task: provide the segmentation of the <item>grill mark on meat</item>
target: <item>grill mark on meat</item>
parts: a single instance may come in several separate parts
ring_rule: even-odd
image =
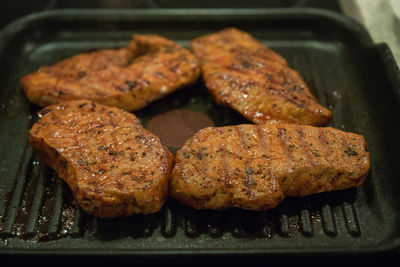
[[[312,100],[313,98],[309,96],[302,93],[297,93],[300,94],[302,98],[306,98],[305,99],[300,99],[295,95],[293,95],[293,93],[286,89],[282,90],[282,88],[280,84],[274,83],[270,83],[266,90],[269,92],[275,94],[287,101],[298,106],[299,107],[308,109],[307,104],[305,100]]]
[[[340,142],[341,146],[341,149],[344,150],[348,148],[350,144],[349,145],[348,140],[344,134],[340,133],[334,137],[339,141],[335,141],[338,142]],[[338,158],[341,160],[341,164],[346,165],[350,164],[349,163],[345,158]],[[343,151],[341,152],[346,155],[348,155]]]
[[[342,145],[342,149],[345,151],[342,151],[348,155],[348,156],[353,155],[352,153],[348,153],[348,150],[351,146],[348,141],[348,137],[347,139],[344,135],[340,134],[338,135],[340,135],[339,139]]]
[[[236,71],[243,74],[256,74],[261,76],[268,77],[268,81],[272,81],[272,79],[273,75],[270,73],[275,73],[282,70],[282,68],[287,67],[286,63],[285,65],[276,66],[268,64],[268,62],[260,62],[264,60],[260,60],[257,58],[252,58],[247,60],[239,60],[239,62],[236,62],[224,68],[225,69]],[[257,68],[255,65],[258,63],[252,63],[255,62],[259,61],[258,64],[262,64],[264,66],[261,68]],[[247,68],[242,67],[244,63],[245,65],[246,63]],[[286,78],[286,77],[284,73],[281,74]],[[243,61],[247,62],[243,63]]]
[[[228,175],[228,171],[226,161],[226,153],[221,151],[219,159],[221,168],[220,174],[223,182],[226,186],[227,187],[229,188],[231,185],[229,182]],[[221,135],[225,134],[224,133],[224,130],[222,129],[216,129],[216,132]],[[218,144],[218,150],[221,149],[221,144]]]
[[[281,97],[285,100],[302,108],[307,108],[308,110],[307,104],[304,99],[300,99],[296,96],[291,95],[293,94],[288,94],[288,91],[286,90],[282,90],[281,85],[280,85],[276,83],[271,83],[267,88],[268,92],[273,93],[280,96]],[[303,94],[302,93],[302,98],[306,98],[308,100],[311,98],[307,96]]]
[[[298,136],[298,140],[300,144],[300,148],[302,151],[301,156],[302,154],[303,158],[300,158],[300,162],[302,159],[306,162],[307,162],[313,166],[315,164],[311,163],[313,162],[313,158],[314,157],[310,156],[310,149],[308,143],[306,142],[303,129],[300,127],[296,127],[295,130]]]
[[[202,170],[200,171],[205,177],[209,176],[208,171],[208,167],[209,167],[206,161],[203,161],[201,160],[203,156],[202,155],[200,151],[196,152],[197,151],[193,151],[192,156],[193,157],[197,158],[199,161],[199,163],[195,166],[194,166],[196,170]]]
[[[258,139],[260,144],[260,146],[263,150],[266,146],[265,139],[266,138],[262,127],[261,125],[257,125],[256,127],[258,135]]]
[[[123,92],[129,92],[135,89],[137,85],[137,82],[128,80],[126,80],[123,84],[115,87],[116,90]]]
[[[313,130],[318,134],[312,135],[315,137],[310,140],[312,145],[309,144],[309,147],[313,156],[315,159],[317,164],[321,164],[325,165],[326,162],[329,162],[329,158],[330,150],[329,151],[330,146],[326,144],[326,137],[322,129],[321,128],[317,128]],[[327,181],[323,182],[321,182],[321,180],[324,175],[330,175],[328,170],[328,174],[325,174],[324,172],[311,176],[315,179],[314,184],[318,184],[320,189],[327,185]],[[328,185],[328,189],[329,187],[331,185]]]
[[[270,152],[271,150],[271,137],[269,134],[268,136],[266,135],[262,126],[263,125],[257,125],[256,127],[261,150],[263,152],[261,155],[261,157],[263,161],[263,165],[266,170],[271,170],[271,167],[273,158],[269,157],[267,151]],[[268,137],[268,142],[267,140]]]
[[[322,145],[330,145],[330,144],[325,133],[325,130],[321,128],[318,128],[318,134],[319,134],[318,136],[320,140]]]
[[[317,129],[318,134],[318,138],[317,139],[319,144],[318,148],[320,149],[320,153],[319,153],[328,163],[329,161],[329,157],[331,153],[330,147],[330,143],[328,142],[327,137],[324,130],[320,128]]]
[[[246,187],[246,195],[248,195],[250,199],[251,197],[252,199],[252,191],[250,188],[257,184],[256,183],[253,178],[254,169],[250,168],[249,167],[249,162],[252,158],[248,150],[252,148],[247,144],[244,134],[243,129],[244,131],[244,127],[240,126],[237,127],[235,127],[235,130],[239,139],[242,144],[243,150],[246,155],[244,156],[245,170],[241,170],[245,172],[244,179],[242,182]]]
[[[235,131],[237,135],[239,138],[241,144],[243,148],[247,148],[247,145],[244,139],[244,137],[242,133],[242,127],[238,126],[240,127],[235,127]]]
[[[295,163],[295,161],[292,150],[293,149],[295,148],[290,148],[288,144],[288,140],[286,136],[287,134],[287,129],[285,128],[277,128],[278,132],[277,136],[278,136],[280,142],[280,146],[282,150],[286,160],[286,171],[287,169],[289,173],[293,171],[293,166]]]

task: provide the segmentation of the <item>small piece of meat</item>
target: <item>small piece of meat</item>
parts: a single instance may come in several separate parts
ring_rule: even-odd
[[[363,136],[327,127],[323,128],[291,124],[281,124],[277,123],[264,125],[243,125],[224,127],[211,127],[201,130],[185,143],[182,149],[177,152],[176,163],[172,173],[170,184],[170,195],[183,204],[199,209],[210,209],[221,210],[233,207],[259,211],[264,211],[274,208],[287,196],[305,196],[325,191],[340,190],[360,186],[365,180],[369,172],[370,166],[369,152]]]
[[[42,67],[37,71],[22,77],[21,83],[29,100],[37,105],[44,106],[70,100],[86,99],[110,106],[114,106],[130,111],[141,109],[150,103],[178,89],[195,82],[201,74],[197,58],[188,50],[172,41],[156,35],[134,35],[133,39],[127,47],[112,50],[108,49],[79,54],[59,62],[49,67]]]
[[[257,40],[247,33],[233,28],[229,28],[216,33],[196,38],[191,42],[190,47],[201,61],[204,80],[209,91],[214,97],[217,103],[231,107],[256,124],[264,124],[270,120],[300,124],[319,125],[324,125],[330,122],[332,115],[330,111],[320,105],[310,91],[298,72],[290,68],[282,57],[262,44]]]
[[[55,170],[60,178],[66,182],[74,193],[79,204],[87,213],[106,218],[121,216],[127,216],[137,213],[149,214],[159,211],[167,196],[169,179],[173,164],[173,156],[157,137],[142,127],[137,118],[132,114],[117,108],[105,106],[86,100],[77,100],[48,106],[39,113],[40,119],[33,126],[29,132],[29,142],[46,164]]]

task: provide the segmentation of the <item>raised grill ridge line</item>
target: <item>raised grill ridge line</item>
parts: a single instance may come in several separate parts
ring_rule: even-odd
[[[322,207],[321,212],[324,230],[327,235],[332,236],[336,236],[337,234],[337,230],[335,218],[334,214],[330,205],[327,204]]]
[[[15,178],[15,184],[12,193],[11,198],[5,211],[5,216],[3,219],[3,226],[0,233],[3,236],[9,236],[13,235],[13,229],[15,220],[22,201],[23,194],[25,185],[32,170],[33,149],[29,146],[28,141],[25,146],[19,169],[17,174]]]
[[[357,215],[356,210],[353,203],[344,202],[342,205],[342,208],[346,225],[347,230],[351,235],[355,236],[359,236],[361,235],[361,231]]]
[[[59,232],[61,222],[62,206],[63,201],[62,196],[63,195],[62,180],[58,178],[57,177],[56,186],[54,197],[54,202],[55,202],[50,216],[51,216],[47,232],[51,235],[53,236],[58,234]]]
[[[43,169],[44,165],[40,163],[39,167],[38,165],[34,166],[34,168],[32,172],[32,176],[36,176],[37,176],[37,180],[31,208],[30,207],[30,212],[29,217],[25,226],[25,230],[24,232],[25,236],[33,236],[37,233],[38,221],[39,216],[43,201],[44,193],[44,188],[43,184],[44,180]],[[30,179],[34,178],[36,177],[33,177]]]

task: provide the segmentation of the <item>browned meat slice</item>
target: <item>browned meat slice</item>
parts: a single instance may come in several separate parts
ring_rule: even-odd
[[[100,50],[88,53],[83,53],[61,61],[49,67],[42,67],[37,71],[23,77],[21,82],[27,96],[30,101],[41,106],[45,106],[67,100],[86,99],[107,105],[121,108],[130,111],[137,110],[177,89],[192,83],[198,78],[200,71],[196,57],[188,50],[172,41],[156,35],[134,35],[130,44],[124,48],[112,50]]]
[[[218,103],[228,105],[256,124],[263,124],[270,120],[281,121],[299,124],[324,125],[330,121],[332,116],[330,111],[320,105],[310,91],[298,72],[290,68],[282,57],[263,45],[249,34],[233,28],[229,28],[216,33],[194,39],[190,44],[191,48],[201,61],[204,80],[208,89]]]
[[[326,191],[346,189],[352,187],[360,186],[365,180],[370,168],[369,152],[363,136],[330,128],[322,128],[290,124],[277,124],[262,125],[243,125],[215,128],[206,128],[193,135],[177,153],[175,166],[173,170],[170,185],[170,195],[182,203],[198,209],[213,209],[220,210],[232,207],[262,211],[276,207],[286,196],[304,196]]]
[[[147,214],[157,212],[162,207],[167,195],[169,178],[172,168],[173,157],[166,147],[162,145],[159,139],[141,126],[137,118],[132,114],[117,108],[109,107],[84,100],[77,100],[48,106],[39,113],[41,117],[29,132],[29,142],[47,164],[57,172],[59,177],[65,180],[74,193],[78,202],[87,213],[106,218],[121,216],[127,216],[137,213]]]

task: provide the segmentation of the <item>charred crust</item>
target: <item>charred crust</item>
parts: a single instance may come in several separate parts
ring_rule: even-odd
[[[348,146],[347,150],[343,151],[349,156],[358,156],[358,153],[351,148],[349,147]]]
[[[87,166],[89,165],[89,162],[85,161],[82,159],[78,159],[78,161],[77,161],[80,165]]]
[[[287,129],[285,128],[278,128],[278,132],[277,137],[280,138],[284,137],[286,135]]]
[[[125,153],[122,151],[109,151],[109,155],[112,156],[123,156]]]
[[[125,83],[128,87],[130,91],[131,90],[134,89],[137,85],[137,83],[136,82],[127,80]]]

